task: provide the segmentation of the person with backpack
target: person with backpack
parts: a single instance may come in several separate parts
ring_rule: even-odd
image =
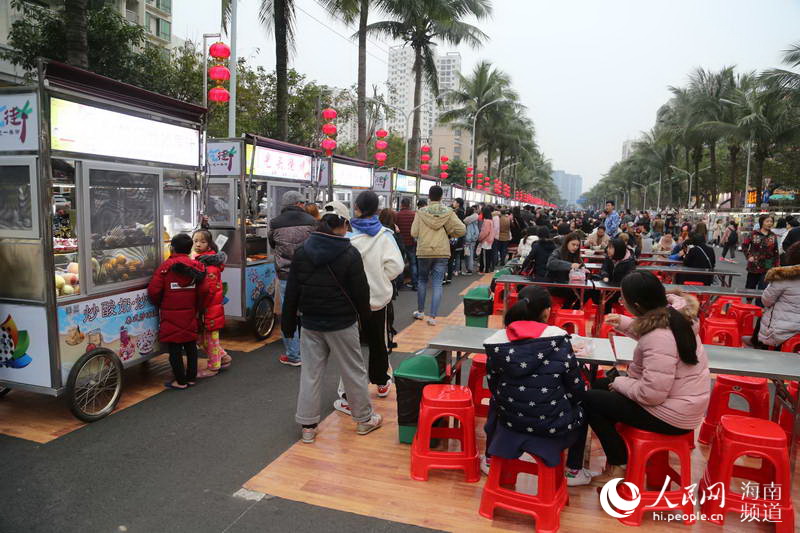
[[[698,233],[693,233],[686,241],[678,255],[682,258],[684,266],[688,267],[709,269],[713,270],[715,267],[715,255],[713,249],[706,244],[704,234]],[[682,284],[687,281],[700,282],[707,286],[713,284],[713,276],[700,275],[696,274],[675,274],[675,284]]]
[[[475,273],[474,263],[475,255],[475,251],[480,231],[479,226],[479,217],[477,211],[477,206],[473,206],[467,209],[467,215],[464,220],[466,231],[464,239],[464,263],[462,271],[462,275],[471,275]]]
[[[735,264],[735,253],[738,242],[738,226],[734,219],[730,218],[727,226],[723,232],[721,239],[721,243],[723,248],[720,258],[720,260]],[[730,259],[726,258],[726,254],[730,251]]]

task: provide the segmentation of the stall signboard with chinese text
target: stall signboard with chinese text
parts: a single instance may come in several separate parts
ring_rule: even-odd
[[[241,172],[241,163],[240,144],[233,142],[209,142],[207,148],[207,152],[209,175],[217,176],[222,175],[233,175],[238,176]]]
[[[379,171],[375,171],[373,175],[373,185],[372,190],[376,192],[388,192],[391,190],[392,174],[389,170],[381,170]]]
[[[38,116],[37,97],[35,93],[0,94],[0,151],[38,150]]]
[[[333,186],[340,186],[362,188],[370,188],[372,185],[372,168],[345,164],[337,162],[333,162]]]
[[[419,194],[427,196],[429,192],[430,187],[437,185],[436,181],[424,179],[421,178],[419,185]]]
[[[50,354],[46,325],[48,318],[44,307],[0,303],[0,382],[14,383],[47,387],[51,387]]]
[[[271,149],[260,146],[256,147],[253,175],[294,180],[303,180],[307,181],[311,179],[312,165],[312,158],[305,155]],[[248,175],[251,171],[251,161],[253,161],[253,146],[248,144],[246,149],[245,162]]]
[[[417,193],[417,179],[415,176],[411,176],[399,173],[395,173],[395,180],[394,189],[396,192]]]
[[[200,136],[199,131],[194,129],[138,117],[56,98],[51,98],[51,148],[55,150],[145,161],[174,164],[195,167],[199,166]]]
[[[100,347],[108,349],[117,354],[123,364],[153,354],[158,348],[159,315],[158,310],[150,301],[146,289],[142,289],[61,306],[57,309],[59,342],[63,376],[68,376],[70,369],[84,353]]]

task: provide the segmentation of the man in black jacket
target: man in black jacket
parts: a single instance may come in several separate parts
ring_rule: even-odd
[[[311,233],[316,227],[317,221],[304,210],[305,200],[302,194],[297,191],[289,191],[283,194],[281,201],[282,209],[280,215],[271,220],[268,238],[269,244],[275,255],[275,262],[276,272],[280,285],[281,302],[284,298],[290,266],[296,249],[306,241]],[[296,333],[294,337],[283,337],[286,354],[280,355],[279,361],[284,364],[297,367],[301,365],[299,337]]]

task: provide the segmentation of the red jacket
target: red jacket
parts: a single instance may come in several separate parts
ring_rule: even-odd
[[[415,218],[416,212],[410,209],[401,209],[396,214],[396,222],[405,247],[414,247],[414,241],[411,235],[411,227]]]
[[[224,306],[223,282],[221,276],[227,257],[224,252],[216,253],[212,251],[208,251],[196,256],[196,260],[200,261],[206,268],[206,276],[202,284],[203,286],[201,290],[207,294],[204,304],[200,311],[203,315],[203,320],[204,326],[207,331],[217,331],[223,329],[225,313]]]
[[[160,309],[160,320],[159,340],[163,342],[182,343],[196,341],[198,334],[197,315],[206,299],[203,282],[205,275],[205,266],[199,262],[192,259],[187,254],[174,254],[157,268],[148,286],[148,295],[152,303]]]

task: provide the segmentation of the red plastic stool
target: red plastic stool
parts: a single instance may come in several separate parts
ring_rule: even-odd
[[[581,310],[585,313],[586,318],[589,319],[595,316],[598,311],[598,305],[591,300],[587,300],[583,305]]]
[[[742,335],[752,335],[754,332],[754,322],[757,317],[761,317],[763,313],[763,308],[759,306],[738,302],[736,303],[732,303],[726,316],[734,319],[738,321]]]
[[[493,305],[493,314],[499,314],[503,313],[504,305],[504,290],[510,286],[511,290],[508,296],[508,306],[509,308],[517,302],[518,294],[513,285],[505,284],[498,284],[495,285]]]
[[[720,317],[726,317],[727,315],[726,310],[727,312],[726,306],[729,306],[735,303],[741,303],[742,299],[740,297],[726,296],[719,296],[714,302],[709,313],[709,316]]]
[[[765,419],[769,419],[770,394],[766,378],[759,378],[743,376],[719,375],[716,379],[715,385],[712,391],[706,416],[699,432],[698,441],[704,444],[710,444],[717,426],[722,416],[727,415],[741,415]],[[729,408],[730,395],[737,395],[747,400],[749,412]]]
[[[685,492],[684,487],[691,486],[691,449],[694,443],[694,433],[690,431],[683,435],[666,435],[646,431],[622,424],[617,424],[617,429],[625,441],[629,459],[625,479],[640,489],[641,502],[631,515],[618,519],[621,523],[631,526],[640,526],[644,512],[679,510],[686,516],[685,524],[689,525],[696,521],[692,518],[694,504],[690,501],[682,502]],[[663,495],[674,504],[671,508],[663,498],[659,503],[660,493],[668,476],[677,487],[671,491],[669,485]],[[673,469],[669,462],[669,452],[673,452],[678,456],[680,473]],[[628,491],[624,485],[619,488]]]
[[[789,339],[782,344],[781,351],[789,353],[800,353],[800,334],[798,334]]]
[[[610,338],[613,333],[614,335],[614,327],[609,324],[603,323],[601,327],[600,332],[599,338],[603,338],[606,339]]]
[[[555,467],[548,467],[538,457],[532,456],[536,463],[514,459],[506,459],[496,456],[491,458],[489,475],[483,489],[479,511],[480,515],[491,519],[497,507],[532,516],[536,521],[535,526],[538,533],[555,533],[560,527],[560,513],[569,500],[563,463]],[[538,488],[536,496],[517,492],[515,488],[517,477],[521,473],[536,475]],[[501,485],[511,485],[510,489]]]
[[[615,302],[612,306],[612,313],[620,314],[625,316],[632,317],[633,315],[629,312],[625,306],[618,302]]]
[[[487,417],[489,408],[488,404],[483,404],[481,400],[491,398],[491,393],[489,389],[484,386],[484,380],[486,376],[487,354],[474,354],[471,360],[471,365],[468,380],[468,387],[471,393],[476,417]]]
[[[704,320],[701,330],[701,338],[703,343],[733,347],[741,347],[741,332],[738,320],[731,318],[708,317]],[[720,339],[715,343],[714,338]]]
[[[564,298],[553,296],[551,296],[551,313],[556,311],[557,309],[561,309],[563,306],[565,301]]]
[[[792,414],[779,403],[779,424],[783,429],[787,436],[787,440],[791,438],[792,428],[794,421]],[[788,386],[788,391],[792,402],[795,402],[798,392],[798,382],[791,382]]]
[[[467,387],[456,385],[446,385],[435,384],[424,387],[417,430],[411,446],[411,478],[420,481],[427,481],[430,469],[454,469],[465,471],[466,482],[476,482],[480,480],[479,461],[475,439],[475,412],[470,391]],[[461,443],[461,452],[434,451],[430,450],[430,439],[458,439]],[[442,417],[454,417],[459,424],[455,427],[434,427],[434,423]]]
[[[586,336],[585,313],[581,310],[560,309],[554,313],[551,313],[553,325],[567,329],[567,325],[572,325],[572,333],[576,333],[582,336]]]
[[[724,514],[730,512],[741,514],[750,509],[756,509],[763,513],[769,510],[775,523],[775,531],[779,533],[794,532],[794,520],[788,450],[785,433],[778,424],[770,421],[746,417],[726,415],[720,421],[704,474],[699,486],[700,494],[714,492],[714,485],[719,484],[726,493],[724,499],[708,498],[701,504],[701,512],[713,522],[720,525],[724,524]],[[760,493],[742,495],[729,490],[732,477],[755,481],[759,484]],[[760,469],[733,464],[740,456],[759,457],[762,462]],[[762,499],[768,489],[771,496]]]

